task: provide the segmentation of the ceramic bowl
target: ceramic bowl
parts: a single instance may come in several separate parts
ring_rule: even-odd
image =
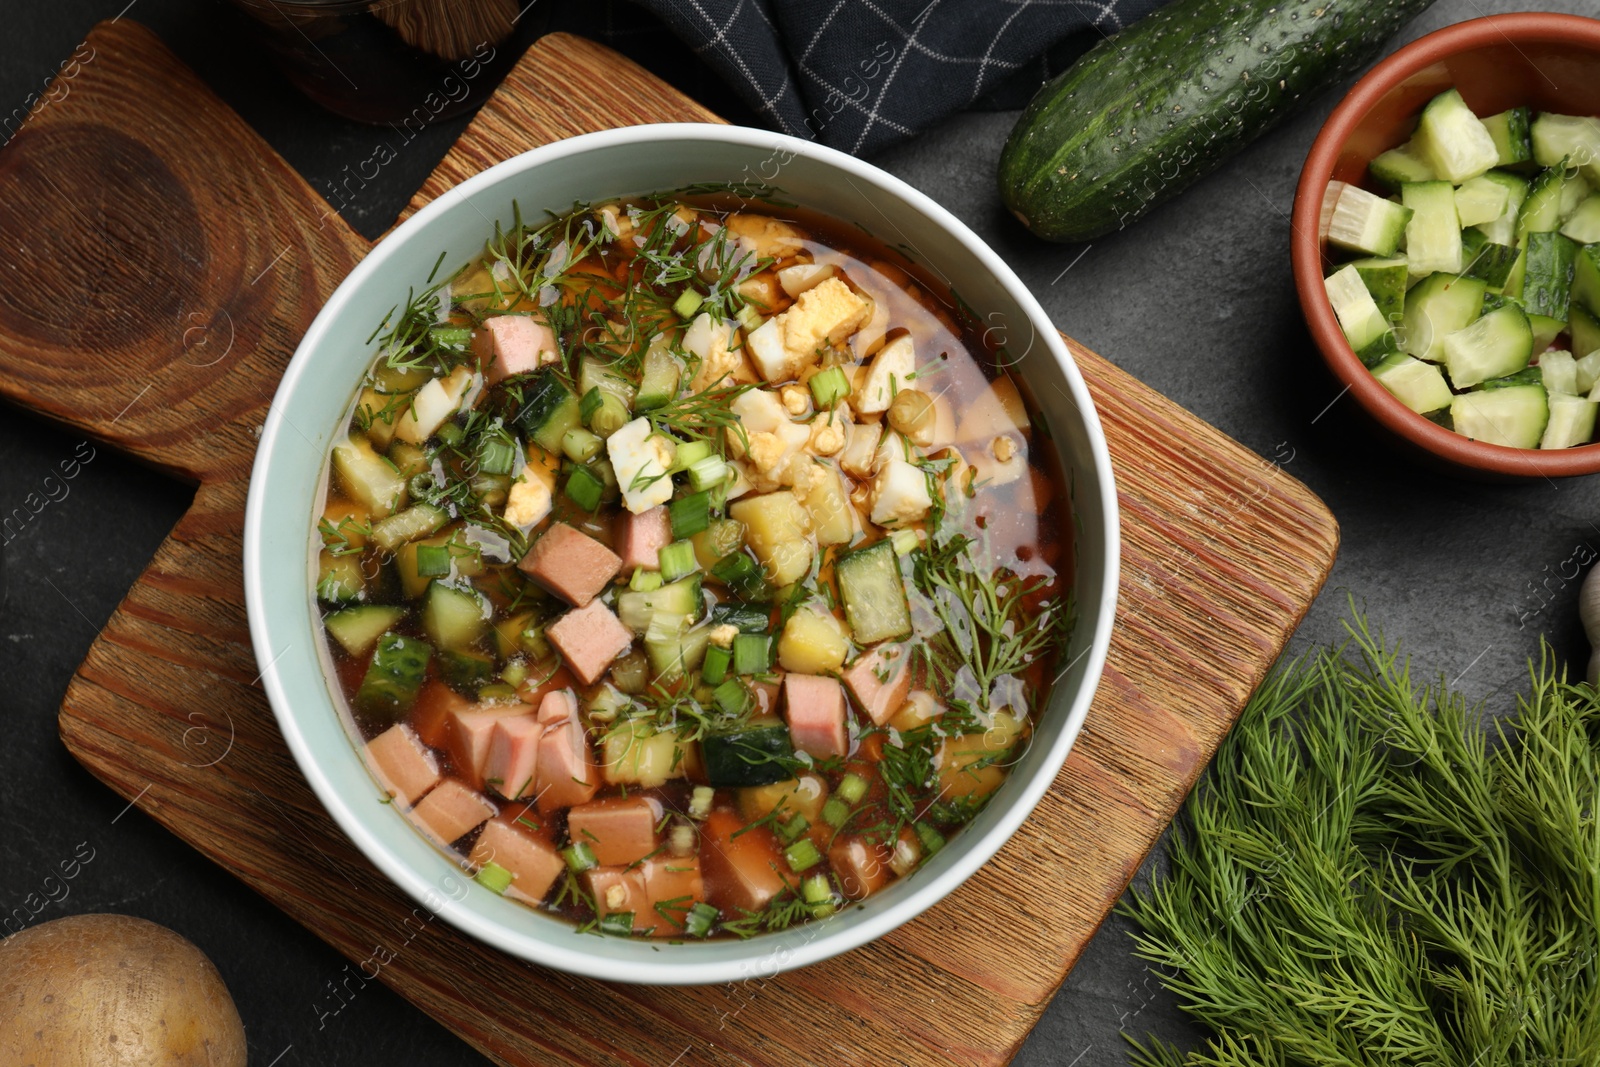
[[[907,184],[850,156],[793,138],[729,126],[681,124],[633,127],[564,140],[508,160],[446,192],[383,239],[339,287],[310,327],[283,378],[261,437],[246,514],[245,577],[251,632],[264,686],[290,749],[328,812],[380,871],[440,918],[506,953],[565,971],[624,982],[682,984],[733,981],[805,965],[868,942],[921,913],[956,888],[1007,841],[1055,779],[1088,711],[1109,644],[1118,577],[1117,501],[1104,438],[1084,381],[1041,307],[1014,273],[959,220]],[[481,888],[447,855],[427,842],[382,795],[348,734],[328,681],[328,666],[313,601],[313,522],[325,485],[325,457],[375,351],[367,335],[410,286],[422,287],[442,250],[450,264],[478,255],[496,219],[508,220],[514,198],[526,211],[691,184],[768,179],[793,201],[863,227],[946,279],[1005,342],[1037,399],[1070,480],[1076,528],[1076,622],[1062,674],[1038,723],[1035,742],[983,813],[918,873],[828,920],[754,938],[679,944],[596,937]]]
[[[1409,410],[1371,376],[1346,341],[1324,290],[1323,279],[1333,262],[1318,235],[1320,207],[1327,184],[1334,179],[1380,191],[1367,176],[1367,164],[1379,154],[1408,140],[1425,102],[1454,86],[1477,115],[1490,115],[1518,106],[1567,114],[1600,115],[1600,19],[1550,13],[1524,13],[1492,16],[1456,24],[1418,39],[1375,65],[1335,108],[1310,149],[1298,186],[1293,217],[1292,261],[1299,298],[1313,338],[1334,375],[1391,440],[1458,473],[1495,478],[1556,477],[1600,472],[1600,443],[1559,450],[1519,449],[1467,439]]]

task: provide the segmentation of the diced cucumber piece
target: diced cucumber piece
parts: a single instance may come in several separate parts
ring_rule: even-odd
[[[1520,243],[1529,233],[1554,231],[1559,229],[1561,222],[1561,207],[1565,178],[1562,167],[1547,168],[1536,177],[1520,210],[1517,223],[1517,236]]]
[[[1575,298],[1570,308],[1569,331],[1571,338],[1573,352],[1581,358],[1600,350],[1600,318],[1580,305]],[[1575,271],[1575,284],[1578,277]],[[1580,261],[1583,254],[1580,250]]]
[[[839,557],[835,564],[835,575],[854,642],[865,647],[882,640],[906,637],[912,632],[912,624],[897,554],[890,539],[884,539]]]
[[[1581,397],[1562,395],[1548,397],[1549,415],[1548,422],[1538,445],[1543,449],[1553,449],[1566,448],[1589,443],[1593,437],[1597,411],[1600,407],[1600,403]]]
[[[1462,269],[1461,228],[1455,206],[1454,187],[1447,181],[1403,184],[1401,192],[1403,204],[1414,212],[1406,228],[1406,254],[1412,275],[1424,275],[1439,272],[1458,274]]]
[[[634,406],[637,411],[648,411],[671,402],[677,397],[682,375],[682,367],[666,343],[655,343],[665,335],[659,335],[648,347],[644,357],[640,382]]]
[[[1600,118],[1541,113],[1534,120],[1530,130],[1533,156],[1540,166],[1554,167],[1564,159],[1572,166],[1582,169],[1591,180],[1600,186]]]
[[[788,727],[779,718],[757,718],[738,728],[705,734],[701,743],[703,761],[708,783],[714,787],[740,787],[772,784],[793,777],[796,764]]]
[[[1428,276],[1414,286],[1407,294],[1400,339],[1401,349],[1418,358],[1439,363],[1443,358],[1443,341],[1445,336],[1465,327],[1479,317],[1487,285],[1480,279],[1439,273]]]
[[[437,532],[450,520],[448,514],[439,508],[423,503],[418,504],[373,523],[371,542],[382,551],[393,552],[402,545]]]
[[[1386,332],[1377,339],[1365,347],[1357,351],[1357,356],[1365,367],[1370,369],[1399,352],[1398,341],[1393,330]],[[897,542],[897,553],[901,547]]]
[[[1404,257],[1372,258],[1353,261],[1350,265],[1355,267],[1377,306],[1386,323],[1391,326],[1398,326],[1403,318],[1405,294],[1409,284],[1408,264]]]
[[[452,586],[436,580],[429,589],[423,610],[422,620],[424,632],[440,648],[460,650],[469,647],[487,631],[490,613],[487,605],[479,593],[469,587]]]
[[[1536,355],[1545,351],[1566,328],[1566,322],[1546,316],[1529,314],[1528,318],[1533,337],[1533,351]]]
[[[1508,305],[1483,316],[1471,324],[1444,337],[1442,344],[1445,365],[1453,388],[1463,389],[1491,379],[1502,378],[1526,367],[1533,353],[1533,340],[1527,317],[1518,306]]]
[[[1366,348],[1389,332],[1389,325],[1363,280],[1359,270],[1352,264],[1347,264],[1325,279],[1325,287],[1329,301],[1352,348],[1358,352]]]
[[[1592,317],[1590,321],[1600,317],[1600,244],[1590,244],[1580,249],[1575,256],[1574,269],[1570,292],[1572,302],[1580,307]]]
[[[1575,360],[1575,395],[1589,395],[1600,381],[1600,348]],[[1551,354],[1545,352],[1545,357]]]
[[[1494,221],[1504,214],[1508,198],[1508,190],[1504,185],[1482,175],[1467,181],[1454,191],[1458,216],[1462,227],[1474,226]]]
[[[401,718],[411,707],[425,678],[432,649],[427,643],[415,638],[389,632],[378,637],[370,664],[358,689],[355,702],[358,710],[367,715],[392,721]]]
[[[636,387],[626,372],[593,357],[586,356],[580,361],[579,378],[579,395],[586,395],[592,390],[598,389],[600,393],[614,396],[622,402],[625,408],[631,409],[636,392]]]
[[[1464,274],[1483,280],[1491,288],[1499,288],[1505,284],[1518,258],[1519,252],[1517,248],[1492,242],[1478,229],[1468,229],[1463,231]]]
[[[1452,402],[1450,412],[1454,431],[1469,438],[1512,448],[1534,448],[1539,444],[1549,419],[1549,409],[1546,392],[1540,384],[1525,384],[1498,388],[1477,390],[1456,396]]]
[[[1521,300],[1530,315],[1542,315],[1565,322],[1568,317],[1568,308],[1577,246],[1571,239],[1554,232],[1533,232],[1527,238],[1525,281]]]
[[[332,467],[339,484],[347,496],[367,509],[373,519],[388,516],[403,504],[406,490],[405,479],[393,463],[375,452],[364,437],[352,437],[335,445],[332,451]]]
[[[325,617],[323,623],[329,635],[352,657],[364,656],[371,650],[380,636],[395,626],[407,614],[403,608],[383,605],[366,605],[335,612]]]
[[[1569,351],[1556,350],[1543,352],[1540,356],[1538,363],[1542,383],[1552,397],[1559,394],[1571,396],[1582,395],[1588,391],[1578,388],[1577,362]]]
[[[1329,220],[1326,237],[1331,244],[1350,251],[1383,257],[1392,256],[1399,246],[1412,213],[1410,209],[1377,196],[1353,185],[1335,182],[1330,184],[1327,196],[1338,195]]]
[[[1437,365],[1417,360],[1402,353],[1396,353],[1372,368],[1372,373],[1385,388],[1411,410],[1421,415],[1444,408],[1451,403],[1452,393]]]
[[[1499,185],[1507,190],[1507,201],[1505,211],[1495,220],[1482,224],[1478,228],[1489,240],[1502,245],[1515,245],[1517,236],[1517,218],[1530,190],[1530,183],[1522,178],[1504,171],[1492,170],[1481,178]]]
[[[566,385],[553,367],[545,367],[529,382],[521,386],[521,407],[514,420],[527,437],[549,452],[559,452],[566,432],[581,426],[581,407],[579,397]]]
[[[1560,218],[1563,224],[1570,218],[1591,194],[1592,188],[1590,184],[1581,174],[1569,172],[1564,177],[1562,182],[1559,210]]]
[[[1600,242],[1600,194],[1593,194],[1586,198],[1566,219],[1561,226],[1560,233],[1581,245]]]
[[[1526,249],[1524,241],[1523,246],[1519,248],[1517,256],[1508,272],[1504,284],[1500,287],[1500,291],[1503,295],[1520,299],[1523,290],[1526,268]]]
[[[1436,175],[1453,183],[1462,183],[1491,169],[1499,161],[1499,150],[1490,132],[1465,103],[1457,90],[1452,89],[1437,96],[1424,107],[1417,132],[1413,139],[1420,156],[1429,163]]]
[[[495,662],[493,658],[483,653],[465,650],[444,648],[438,652],[438,668],[439,676],[449,688],[465,696],[476,697],[481,689],[491,684],[495,677]]]
[[[1368,168],[1373,177],[1390,188],[1398,190],[1405,183],[1433,181],[1439,177],[1428,163],[1418,155],[1413,144],[1409,143],[1384,152],[1371,161]]]
[[[657,614],[673,615],[685,619],[687,624],[699,621],[704,612],[704,603],[701,587],[702,576],[697,573],[648,591],[629,590],[617,596],[617,612],[619,620],[635,633],[644,634]]]
[[[1496,166],[1509,166],[1526,163],[1533,159],[1530,137],[1531,111],[1526,107],[1519,107],[1481,119],[1496,147],[1498,157]]]
[[[359,553],[336,554],[324,549],[319,556],[319,572],[316,590],[317,598],[326,603],[338,605],[357,603],[365,597],[365,577],[361,569],[361,557]]]

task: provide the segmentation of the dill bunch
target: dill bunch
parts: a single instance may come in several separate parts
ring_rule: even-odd
[[[1188,1054],[1158,1042],[1137,1049],[1132,1061],[1142,1067],[1285,1067],[1377,1064],[1482,1067],[1600,1064],[1600,822],[1600,698],[1587,684],[1569,684],[1547,645],[1515,713],[1485,730],[1474,707],[1442,683],[1414,686],[1407,662],[1354,614],[1346,643],[1280,666],[1251,700],[1174,831],[1168,874],[1120,907],[1139,924],[1135,953],[1158,967],[1163,981],[1216,1036]]]

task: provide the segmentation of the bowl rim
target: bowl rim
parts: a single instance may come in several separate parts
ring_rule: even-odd
[[[1012,837],[1057,778],[1096,693],[1109,650],[1119,586],[1120,544],[1118,499],[1105,435],[1085,382],[1071,354],[1031,291],[991,247],[945,208],[903,180],[838,150],[770,131],[721,124],[663,123],[624,127],[559,140],[507,159],[453,186],[382,237],[331,294],[303,336],[280,381],[262,431],[252,471],[244,526],[244,579],[249,626],[261,682],[288,747],[322,805],[362,854],[402,891],[478,941],[513,956],[570,973],[637,984],[693,985],[750,979],[753,961],[762,977],[814,963],[865,944],[922,914],[963,883]],[[298,724],[297,717],[335,711],[331,700],[314,708],[292,708],[273,647],[274,623],[265,614],[264,524],[268,506],[263,488],[289,424],[282,399],[295,391],[334,320],[384,260],[458,200],[515,178],[550,161],[601,149],[671,141],[709,140],[765,151],[781,148],[827,164],[878,192],[897,197],[952,237],[997,281],[1042,336],[1081,420],[1091,467],[1098,486],[1103,583],[1097,604],[1079,602],[1079,611],[1093,611],[1092,636],[1077,658],[1083,660],[1083,683],[1061,712],[1065,726],[1031,779],[1022,782],[1000,819],[942,871],[926,872],[922,884],[895,903],[831,934],[821,922],[817,934],[796,946],[777,947],[777,934],[750,938],[747,951],[716,960],[685,960],[641,941],[638,953],[614,959],[567,949],[526,930],[509,930],[495,919],[451,899],[440,904],[436,887],[392,851],[336,788]]]
[[[1314,341],[1333,374],[1380,425],[1405,440],[1457,466],[1495,474],[1534,478],[1567,477],[1600,472],[1600,442],[1559,450],[1521,449],[1468,439],[1413,412],[1380,385],[1349,346],[1324,290],[1319,226],[1322,200],[1335,164],[1347,140],[1372,107],[1395,86],[1443,58],[1486,46],[1534,42],[1581,46],[1600,54],[1600,19],[1552,12],[1522,12],[1488,16],[1453,24],[1423,36],[1382,60],[1358,80],[1329,116],[1311,146],[1298,183],[1292,217],[1291,260],[1299,300]]]

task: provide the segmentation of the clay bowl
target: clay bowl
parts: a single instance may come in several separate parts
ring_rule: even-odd
[[[1333,264],[1318,234],[1319,211],[1328,182],[1337,179],[1379,192],[1366,173],[1373,157],[1408,140],[1425,102],[1454,86],[1477,115],[1489,115],[1519,106],[1568,114],[1600,115],[1600,19],[1552,13],[1523,13],[1492,16],[1460,23],[1424,36],[1375,65],[1337,105],[1311,147],[1297,188],[1291,248],[1294,275],[1300,302],[1313,338],[1333,374],[1394,445],[1453,473],[1494,480],[1571,476],[1600,472],[1600,442],[1561,450],[1518,449],[1467,439],[1410,411],[1375,380],[1348,345],[1324,291],[1323,278]]]

